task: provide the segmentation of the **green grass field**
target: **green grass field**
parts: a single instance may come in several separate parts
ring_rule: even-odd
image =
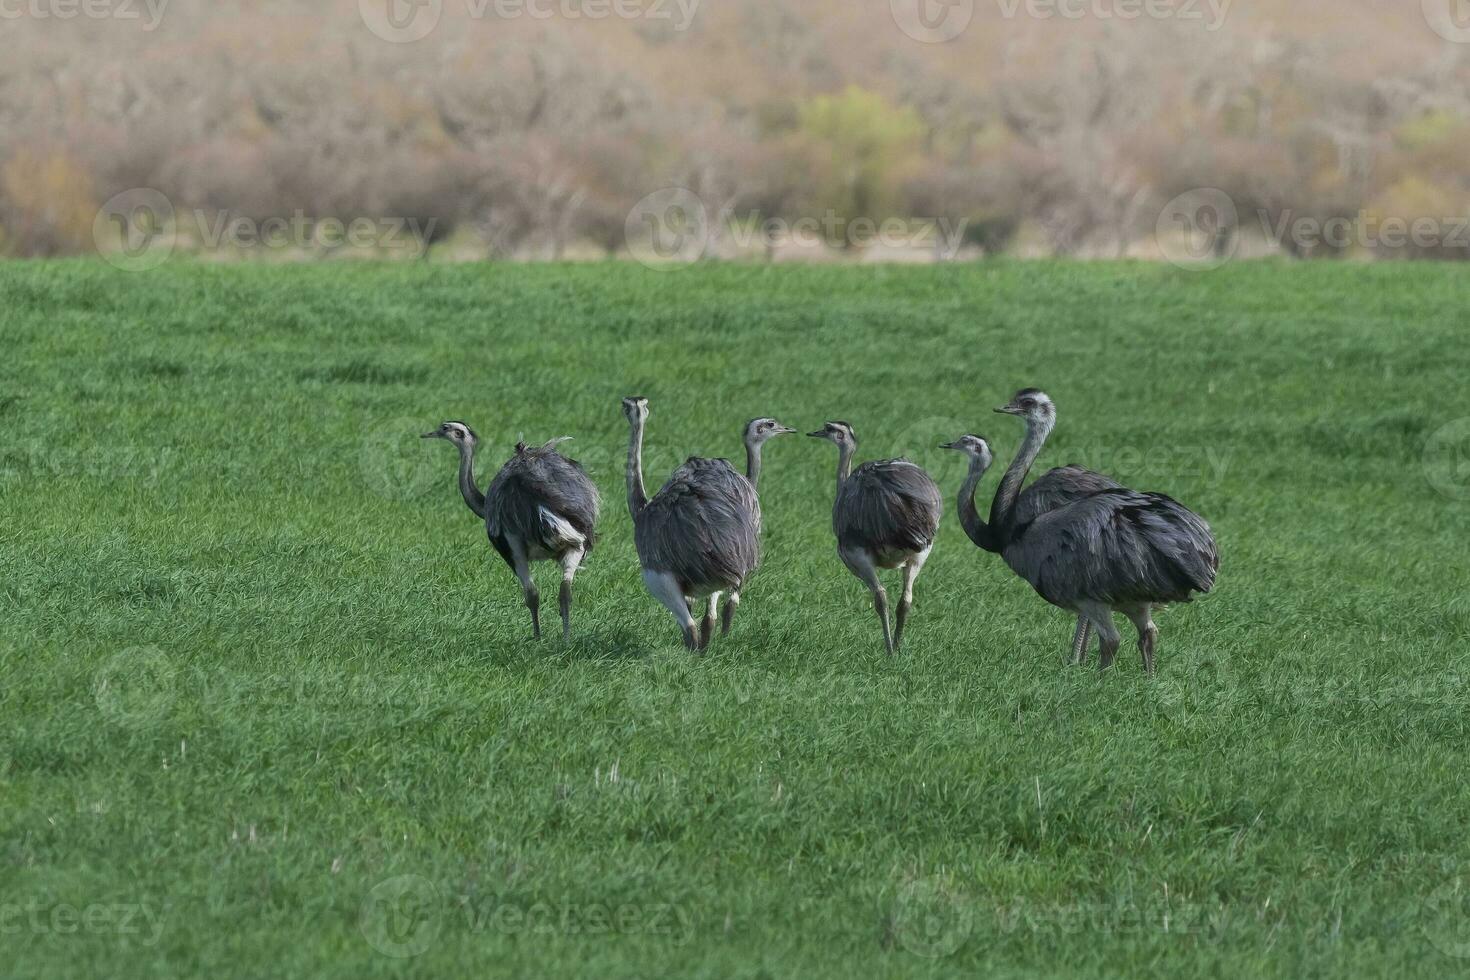
[[[172,266],[133,276],[91,261],[0,266],[0,481],[4,575],[0,579],[0,948],[6,975],[538,976],[1443,976],[1470,973],[1470,784],[1466,781],[1470,394],[1464,269],[1449,265],[1240,264],[1202,275],[1161,265],[1028,263],[919,268],[708,266],[658,274],[635,266]],[[853,422],[866,458],[910,454],[943,485],[948,512],[899,658],[885,656],[866,591],[838,562],[828,526],[836,451],[805,437],[773,442],[765,460],[766,557],[729,638],[698,659],[640,583],[621,483],[626,434],[620,396],[650,396],[647,471],[655,485],[688,453],[737,456],[740,424],[764,413],[807,431],[830,417]],[[989,436],[1003,464],[1021,439],[1020,422],[989,411],[1026,384],[1047,389],[1061,420],[1040,466],[1083,461],[1140,488],[1167,491],[1211,520],[1224,556],[1216,593],[1163,614],[1158,677],[1145,678],[1130,637],[1110,674],[1062,666],[1072,622],[964,537],[952,508],[965,460],[934,447],[969,430]],[[566,435],[604,492],[603,540],[579,578],[573,642],[533,641],[517,587],[455,491],[453,449],[416,437],[445,418],[464,418],[481,433],[483,480],[517,442]],[[555,571],[539,573],[555,623]]]

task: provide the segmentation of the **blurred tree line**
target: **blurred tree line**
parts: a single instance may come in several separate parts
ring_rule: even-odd
[[[0,38],[0,253],[24,257],[88,252],[98,206],[126,188],[156,187],[181,211],[245,216],[414,217],[435,239],[487,257],[544,258],[623,251],[628,211],[647,194],[670,185],[690,188],[716,216],[709,251],[729,254],[733,230],[770,218],[944,219],[955,241],[937,240],[934,253],[1146,254],[1163,202],[1195,187],[1221,188],[1237,204],[1237,219],[1216,229],[1219,247],[1306,218],[1362,225],[1385,216],[1447,220],[1470,212],[1470,53],[1428,31],[1412,2],[1389,14],[1367,0],[1337,5],[1332,25],[1286,0],[1257,3],[1274,17],[1240,13],[1219,32],[1181,21],[1025,22],[981,9],[965,36],[943,45],[919,44],[896,27],[885,0],[705,0],[687,28],[657,18],[476,19],[450,2],[431,37],[411,44],[390,44],[365,29],[354,2],[238,2],[211,8],[170,8],[156,31],[109,19],[9,19]],[[1287,234],[1276,245],[1304,257],[1376,251],[1372,240],[1309,241]],[[1385,254],[1466,258],[1470,244],[1445,237]]]

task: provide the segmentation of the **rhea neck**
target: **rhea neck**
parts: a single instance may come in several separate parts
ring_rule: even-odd
[[[977,547],[990,552],[999,552],[1000,543],[994,529],[980,518],[974,500],[978,486],[989,467],[990,461],[985,457],[972,455],[967,476],[958,494],[958,512],[963,527],[967,535]]]
[[[460,458],[458,477],[458,485],[464,501],[475,514],[483,519],[486,515],[484,494],[478,489],[475,481],[474,466],[475,443],[468,440],[455,442]]]
[[[1045,443],[1054,425],[1054,420],[1041,417],[1027,416],[1026,421],[1027,428],[1025,439],[1003,477],[992,503],[990,518],[991,531],[996,537],[996,543],[1002,547],[1010,543],[1014,529],[1014,518],[1016,503],[1026,476]]]
[[[845,440],[837,443],[839,452],[836,480],[836,484],[839,491],[851,473],[852,463],[857,446],[855,441]]]
[[[753,488],[758,489],[759,480],[762,468],[762,441],[755,439],[747,439],[745,443],[746,455],[746,478]]]
[[[641,416],[635,414],[630,420],[630,435],[626,473],[627,497],[630,515],[636,519],[640,512],[646,507],[648,500],[645,489],[641,462],[645,421]]]

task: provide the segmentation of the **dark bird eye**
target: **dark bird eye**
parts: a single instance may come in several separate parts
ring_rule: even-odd
[[[1021,400],[1020,405],[1024,408],[1030,408],[1034,407],[1035,403],[1034,399],[1028,397]]]

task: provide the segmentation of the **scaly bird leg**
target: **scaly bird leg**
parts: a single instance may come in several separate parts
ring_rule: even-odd
[[[570,640],[570,615],[572,600],[573,579],[585,554],[585,549],[577,549],[565,553],[560,560],[563,576],[559,594],[559,605],[563,628],[563,642]]]
[[[727,594],[722,610],[721,619],[721,636],[728,635],[732,627],[733,617],[741,601],[740,592],[732,591]]]
[[[648,569],[644,569],[642,574],[645,584],[649,591],[675,618],[680,627],[686,649],[693,651],[698,649],[698,638],[696,625],[690,610],[690,603],[683,594],[679,583],[671,574]]]
[[[903,573],[903,588],[897,611],[893,645],[895,651],[900,648],[906,621],[913,604],[913,590],[915,582],[932,549],[932,547],[913,556],[905,563]]]
[[[1111,666],[1121,641],[1121,637],[1112,618],[1112,608],[1105,603],[1091,601],[1078,605],[1079,614],[1086,617],[1098,635],[1100,648],[1099,667],[1101,671],[1107,671]]]
[[[699,649],[702,651],[707,649],[712,639],[714,633],[719,593],[711,593],[707,600],[707,608],[700,627],[700,642]]]
[[[1072,644],[1070,665],[1085,665],[1092,634],[1092,627],[1090,621],[1084,616],[1079,614]]]
[[[1144,604],[1125,611],[1138,631],[1138,644],[1142,659],[1144,669],[1147,674],[1153,674],[1155,670],[1155,650],[1157,642],[1158,630],[1151,618],[1151,604]]]
[[[539,593],[531,574],[530,565],[523,542],[513,536],[508,542],[512,555],[512,562],[514,573],[522,585],[525,604],[530,611],[533,623],[533,638],[539,640],[541,636],[539,620]]]
[[[852,572],[863,581],[873,595],[874,606],[882,627],[885,647],[890,656],[895,653],[895,647],[889,626],[887,594],[877,574],[876,566],[871,556],[861,549],[840,549],[839,555]]]

